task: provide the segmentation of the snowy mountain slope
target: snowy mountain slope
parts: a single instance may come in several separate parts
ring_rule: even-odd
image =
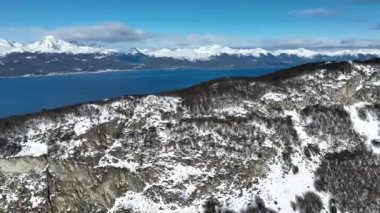
[[[41,212],[180,212],[308,212],[380,212],[380,206],[380,102],[380,60],[357,63],[316,63],[293,68],[258,78],[228,78],[207,82],[187,89],[157,95],[125,97],[107,101],[63,108],[26,116],[0,120],[0,156],[0,189],[3,195],[0,199],[0,209],[4,212],[20,211]]]
[[[106,54],[110,53],[115,52],[115,50],[100,48],[74,44],[61,40],[56,39],[52,36],[45,36],[42,40],[31,43],[25,43],[9,42],[5,40],[0,40],[0,56],[4,56],[11,53],[21,53],[25,52],[36,53],[68,53],[72,54],[95,53],[99,53]]]

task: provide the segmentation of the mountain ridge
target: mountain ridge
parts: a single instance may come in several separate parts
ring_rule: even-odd
[[[109,49],[100,47],[88,46],[84,44],[69,42],[63,40],[57,39],[53,36],[49,35],[42,38],[41,40],[29,43],[10,42],[0,38],[0,56],[4,56],[11,53],[33,52],[46,53],[69,53],[73,54],[94,53],[108,54],[112,53],[119,54],[146,54],[144,55],[160,58],[168,58],[183,59],[191,61],[202,60],[211,60],[213,57],[225,54],[227,55],[248,56],[260,57],[262,55],[271,55],[275,56],[284,55],[292,55],[305,58],[311,58],[317,56],[327,56],[331,57],[338,56],[350,56],[367,55],[380,56],[380,49],[368,48],[345,49],[343,48],[327,50],[315,50],[303,48],[266,50],[262,48],[233,48],[216,44],[190,48],[174,48],[150,49],[132,48],[128,50],[117,49]]]
[[[0,120],[0,173],[0,189],[3,195],[0,199],[0,210],[4,212],[26,211],[33,212],[91,212],[231,212],[235,213],[268,212],[375,212],[380,211],[380,170],[378,166],[380,162],[380,133],[380,64],[378,59],[364,62],[324,63],[304,65],[292,70],[285,70],[265,78],[261,81],[244,78],[220,79],[195,86],[190,89],[156,95],[132,96],[51,110],[27,116]]]
[[[268,67],[289,67],[312,62],[327,61],[363,60],[380,57],[380,50],[374,49],[352,50],[341,50],[331,51],[325,50],[321,52],[303,49],[287,50],[278,50],[270,51],[262,49],[237,49],[216,45],[197,48],[179,49],[172,49],[154,50],[133,48],[127,51],[107,49],[79,44],[70,43],[62,40],[58,40],[51,37],[47,37],[42,40],[29,44],[12,43],[5,41],[0,41],[0,75],[5,77],[12,76],[46,75],[53,74],[88,72],[93,72],[109,70],[114,70],[173,69],[250,69]]]
[[[183,59],[191,61],[204,60],[212,60],[213,57],[219,56],[224,54],[229,55],[234,55],[243,57],[246,56],[251,56],[256,57],[272,55],[272,56],[289,55],[295,56],[303,58],[311,58],[319,56],[336,57],[350,56],[367,55],[380,56],[380,49],[356,49],[352,50],[348,49],[328,50],[312,50],[304,48],[288,49],[267,50],[262,48],[245,48],[245,49],[226,47],[228,46],[214,45],[204,46],[196,48],[187,48],[167,49],[167,48],[155,50],[145,49],[138,49],[140,52],[150,56],[157,57],[170,57],[179,59]]]
[[[63,40],[55,39],[54,36],[47,36],[36,42],[26,43],[10,42],[0,38],[0,56],[5,56],[12,53],[22,53],[26,52],[33,53],[63,53],[76,54],[91,53],[95,53],[108,54],[116,51],[110,49],[100,48],[88,46],[81,44],[74,44]]]

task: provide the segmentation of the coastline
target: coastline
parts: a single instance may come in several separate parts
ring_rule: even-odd
[[[274,69],[278,69],[278,70],[290,67],[293,67],[291,66],[282,66],[278,65],[280,66],[257,67],[244,67],[240,68],[236,67],[231,67],[209,68],[205,67],[193,68],[189,67],[169,68],[162,68],[156,69],[152,68],[146,69],[124,69],[120,70],[114,69],[110,69],[94,71],[80,71],[56,72],[45,74],[28,74],[24,75],[6,76],[0,76],[0,79],[19,78],[33,78],[42,77],[63,76],[70,75],[93,74],[110,73],[119,72],[125,72],[148,71],[182,71],[180,70],[189,71],[193,71],[191,70],[197,71],[201,70],[210,71],[214,71],[237,70],[246,70],[269,69],[267,70]]]

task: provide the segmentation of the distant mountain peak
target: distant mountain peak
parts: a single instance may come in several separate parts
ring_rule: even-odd
[[[270,56],[279,57],[286,56],[297,57],[305,59],[311,59],[319,57],[351,57],[355,59],[362,55],[374,57],[380,57],[380,49],[350,49],[328,50],[314,50],[303,48],[269,50],[261,48],[244,48],[230,47],[217,44],[195,47],[170,48],[152,49],[143,49],[135,47],[125,51],[119,51],[117,50],[104,48],[97,45],[90,45],[81,43],[62,40],[51,35],[47,35],[38,41],[30,43],[25,43],[11,42],[1,39],[0,40],[0,56],[4,56],[11,53],[20,53],[24,52],[39,53],[59,53],[80,54],[84,53],[107,54],[116,52],[130,54],[134,55],[141,54],[156,58],[168,58],[192,61],[205,61],[213,59],[218,56],[225,55],[241,57],[257,57]]]
[[[84,44],[77,44],[58,39],[51,35],[49,35],[44,37],[40,40],[32,43],[16,43],[18,42],[11,43],[8,41],[0,39],[0,56],[3,56],[12,53],[28,52],[37,53],[35,52],[42,53],[67,53],[71,54],[92,53],[96,53],[107,54],[112,52],[116,52],[116,50],[109,49],[97,47],[82,45]]]
[[[351,50],[347,49],[339,50],[312,50],[304,48],[290,49],[267,50],[262,48],[234,48],[215,44],[213,45],[204,46],[193,48],[180,48],[170,49],[166,48],[160,49],[145,49],[141,51],[145,54],[154,57],[166,57],[179,59],[183,59],[191,61],[202,60],[209,60],[214,57],[219,56],[224,54],[229,55],[258,57],[272,55],[276,57],[283,55],[294,56],[302,58],[312,58],[318,56],[336,57],[349,56],[356,57],[359,55],[372,55],[380,58],[380,49],[357,49]]]
[[[47,53],[50,50],[59,50],[66,46],[68,47],[71,46],[76,46],[62,40],[58,40],[54,38],[55,37],[50,35],[43,38],[39,41],[35,42],[30,45],[33,49],[38,50],[42,52],[44,52],[45,49]]]
[[[135,48],[130,48],[128,51],[128,53],[133,55],[140,54],[143,52],[138,48],[134,47]]]
[[[51,43],[49,44],[53,43],[57,43],[63,40],[60,40],[56,39],[53,35],[49,35],[44,37],[40,40],[36,42],[43,43]]]

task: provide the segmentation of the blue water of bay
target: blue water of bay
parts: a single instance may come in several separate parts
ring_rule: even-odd
[[[248,69],[208,70],[153,70],[123,71],[92,73],[87,73],[60,75],[29,77],[0,78],[0,118],[16,115],[20,115],[63,106],[127,95],[140,94],[151,94],[184,88],[188,87],[201,82],[223,77],[233,77],[244,76],[248,77],[259,76],[281,69],[278,67],[270,67],[272,68]]]

